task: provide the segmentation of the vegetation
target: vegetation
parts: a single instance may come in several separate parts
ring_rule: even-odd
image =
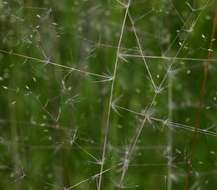
[[[216,44],[217,12],[215,0],[93,0],[12,0],[8,1],[0,0],[0,110],[0,190],[35,190],[46,189],[50,190],[93,189],[101,190],[124,189],[156,189],[214,190],[217,186],[217,133]]]

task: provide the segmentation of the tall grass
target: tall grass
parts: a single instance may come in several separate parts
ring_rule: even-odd
[[[8,190],[19,189],[52,189],[56,190],[87,189],[107,190],[116,189],[200,189],[216,189],[216,145],[217,141],[216,120],[216,103],[217,99],[216,82],[216,15],[216,2],[211,0],[204,1],[144,0],[121,0],[90,1],[86,0],[76,1],[67,0],[61,1],[50,1],[40,0],[22,1],[15,0],[11,1],[0,1],[0,29],[1,33],[0,48],[0,122],[1,126],[0,145],[0,189]]]

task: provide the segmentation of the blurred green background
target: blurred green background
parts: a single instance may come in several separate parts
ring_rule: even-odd
[[[183,189],[217,190],[217,93],[216,48],[217,0],[131,0],[130,4],[122,0],[64,0],[60,1],[50,0],[0,0],[0,168],[0,190],[35,190],[46,189],[50,190],[91,189],[104,190],[121,189],[173,190]]]

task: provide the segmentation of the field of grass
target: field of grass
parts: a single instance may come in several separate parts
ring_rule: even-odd
[[[217,0],[0,0],[0,190],[111,190],[115,189],[156,190],[217,190],[217,52],[216,40],[217,34]]]

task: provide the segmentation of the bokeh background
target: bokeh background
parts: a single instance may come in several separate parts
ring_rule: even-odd
[[[131,0],[129,5],[128,1],[118,0],[0,0],[0,168],[0,190],[37,190],[41,189],[56,190],[60,189],[65,190],[75,189],[80,190],[144,189],[151,190],[164,189],[215,190],[217,186],[217,89],[216,52],[217,0]]]

